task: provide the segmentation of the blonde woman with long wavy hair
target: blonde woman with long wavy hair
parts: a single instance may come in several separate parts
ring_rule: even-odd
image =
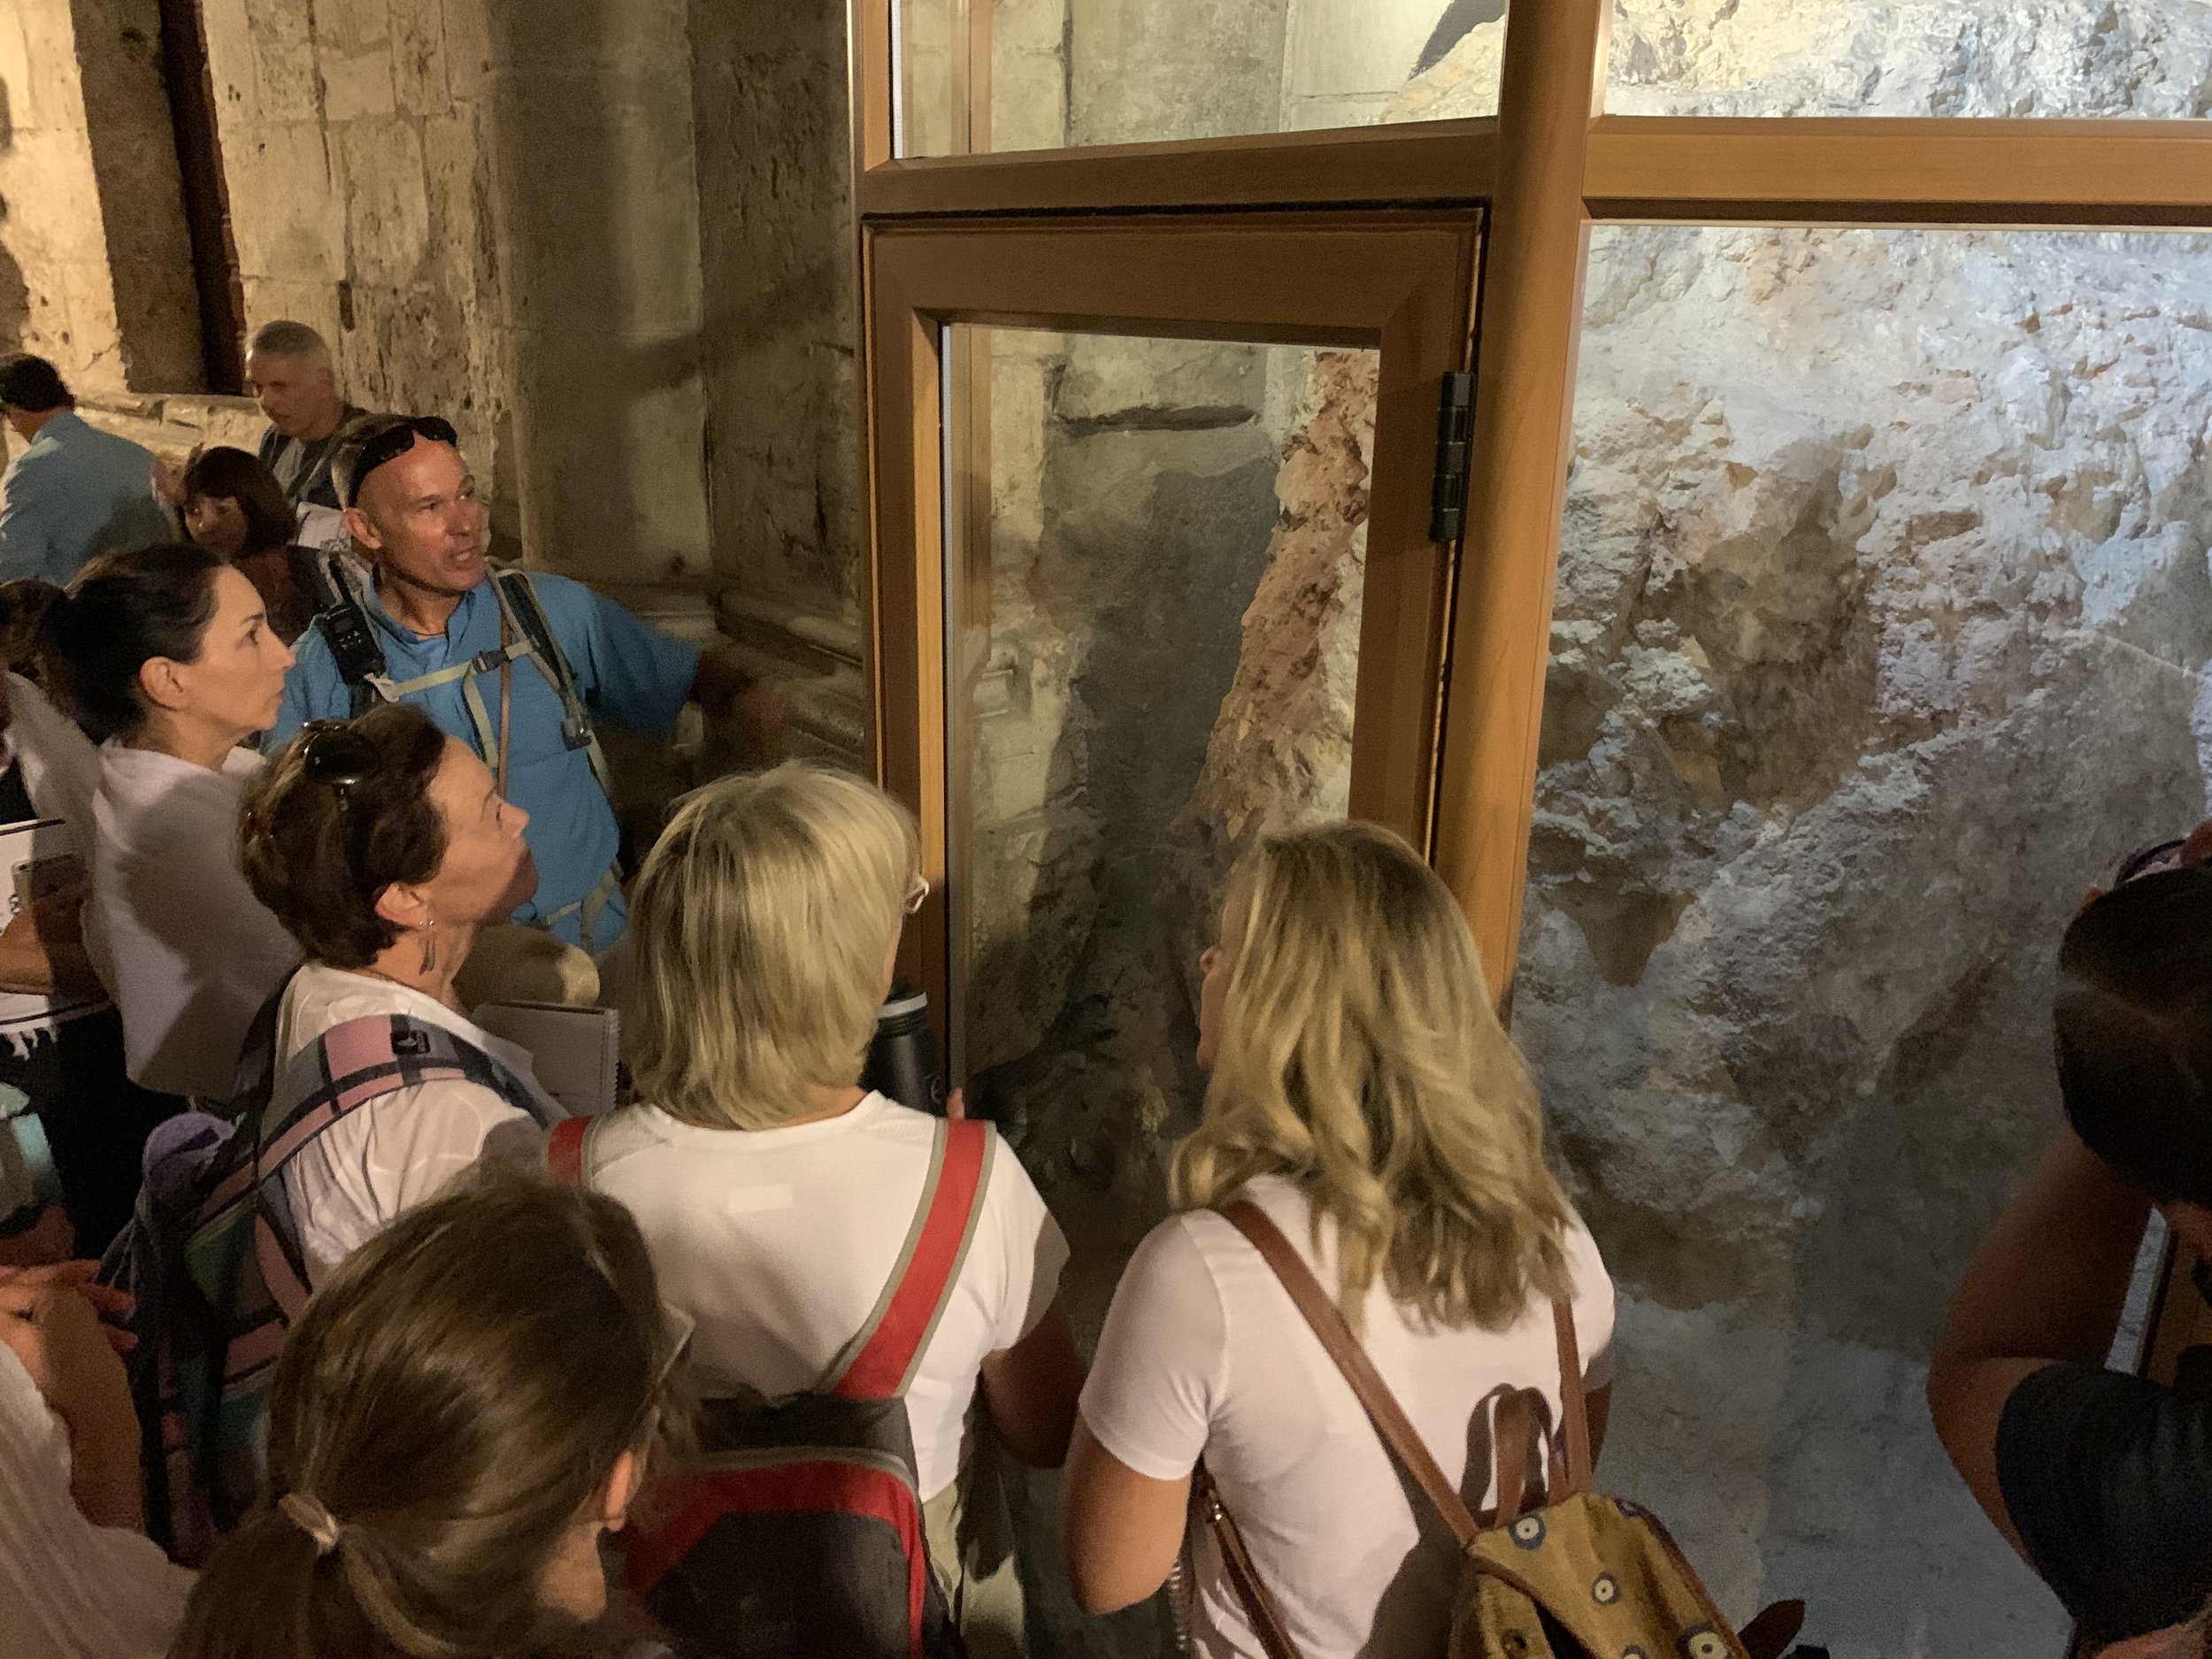
[[[1456,1562],[1448,1540],[1425,1540],[1413,1507],[1355,1397],[1260,1256],[1214,1208],[1242,1196],[1264,1210],[1339,1300],[1373,1361],[1439,1461],[1479,1512],[1491,1506],[1486,1402],[1502,1387],[1541,1389],[1557,1422],[1561,1382],[1552,1302],[1572,1306],[1594,1433],[1602,1432],[1613,1320],[1612,1286],[1594,1245],[1545,1164],[1540,1101],[1525,1064],[1496,1019],[1471,934],[1448,889],[1400,839],[1371,825],[1340,824],[1271,837],[1232,879],[1218,944],[1203,957],[1197,1061],[1210,1074],[1203,1118],[1174,1160],[1178,1213],[1145,1240],[1120,1283],[1086,1390],[1062,1496],[1062,1526],[1077,1599],[1093,1613],[1129,1606],[1161,1587],[1182,1548],[1192,1471],[1202,1454],[1305,1659],[1443,1652]],[[1198,1540],[1193,1649],[1208,1659],[1264,1655],[1210,1543]]]

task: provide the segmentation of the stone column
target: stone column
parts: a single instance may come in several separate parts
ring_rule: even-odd
[[[529,5],[486,4],[498,161],[493,211],[512,335],[516,462],[525,549],[533,561],[580,576],[658,581],[705,572],[711,563],[704,468],[706,405],[701,364],[702,294],[699,214],[691,97],[692,65],[685,0],[534,0]]]

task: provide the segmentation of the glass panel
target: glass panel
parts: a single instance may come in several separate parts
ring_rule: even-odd
[[[2117,6],[2065,0],[1617,0],[1605,105],[1609,113],[1632,115],[1965,117],[2203,116],[2212,80],[2212,11],[2197,0],[2153,0]]]
[[[1197,139],[1494,114],[1506,0],[900,0],[895,9],[898,154],[925,156]]]
[[[971,1101],[1005,1127],[1079,1247],[1071,1302],[1080,1317],[1099,1318],[1127,1250],[1164,1210],[1165,1149],[1194,1119],[1203,1090],[1193,1063],[1198,954],[1211,942],[1231,861],[1264,829],[1347,811],[1378,353],[978,329],[956,331],[952,407],[988,405],[988,445],[955,444],[955,536],[971,526],[949,597],[955,1075],[967,1078]],[[962,373],[987,387],[987,400],[959,390]]]
[[[1602,227],[1594,233],[1514,1031],[1540,1076],[1558,1146],[1622,1290],[1608,1486],[1655,1501],[1726,1608],[1742,1616],[1768,1596],[1805,1595],[1816,1611],[1808,1637],[1840,1653],[2045,1658],[2066,1645],[2058,1609],[1975,1509],[1933,1437],[1923,1397],[1928,1355],[1968,1256],[2060,1124],[2048,1031],[2056,941],[2078,899],[2131,849],[2185,830],[2206,814],[2212,482],[2201,441],[2212,369],[2212,236]]]

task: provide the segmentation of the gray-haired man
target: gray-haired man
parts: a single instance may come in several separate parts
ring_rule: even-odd
[[[330,472],[340,431],[365,411],[347,403],[338,389],[330,347],[316,331],[302,322],[281,320],[265,325],[251,337],[245,363],[246,384],[271,424],[257,449],[295,507],[315,506],[335,511],[341,507]]]

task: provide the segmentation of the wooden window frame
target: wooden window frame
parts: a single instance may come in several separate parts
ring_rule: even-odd
[[[1425,844],[1432,820],[1439,677],[1450,605],[1451,551],[1430,540],[1428,484],[1440,376],[1465,366],[1480,245],[1479,218],[1474,211],[1425,209],[1349,214],[1236,214],[1208,219],[1008,221],[874,227],[867,232],[872,511],[884,526],[913,526],[912,537],[871,536],[867,659],[879,780],[918,811],[933,896],[902,941],[901,972],[948,1007],[964,891],[949,875],[948,833],[964,816],[945,742],[954,712],[947,675],[948,580],[973,594],[987,579],[987,566],[948,547],[944,427],[947,325],[976,324],[1098,334],[1376,349],[1381,357],[1360,640],[1360,674],[1350,793],[1353,810]],[[987,482],[963,479],[973,445],[956,441],[951,521],[972,539]],[[952,334],[952,370],[962,365],[961,334]],[[1104,246],[1115,257],[1078,257]]]

